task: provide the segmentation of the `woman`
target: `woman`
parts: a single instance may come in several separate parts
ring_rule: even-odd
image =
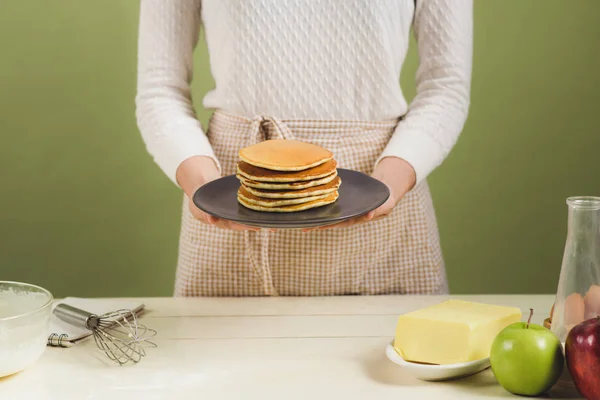
[[[301,296],[408,293],[430,294],[448,292],[435,215],[426,178],[446,158],[463,128],[469,105],[472,47],[472,0],[357,0],[353,2],[325,0],[141,0],[137,108],[138,123],[147,148],[162,170],[185,193],[184,200],[175,296],[237,296],[292,295]],[[280,138],[274,124],[282,125],[294,138],[315,143],[334,151],[338,166],[370,174],[387,185],[392,193],[388,202],[365,217],[343,222],[333,227],[305,232],[296,230],[262,231],[206,216],[189,200],[197,189],[208,181],[234,173],[239,149],[262,140]],[[204,107],[216,110],[205,133],[194,115],[190,91],[194,53],[201,24],[205,30],[215,88],[204,97]],[[408,107],[399,85],[400,71],[406,54],[411,26],[417,39],[420,62],[417,74],[417,95]]]

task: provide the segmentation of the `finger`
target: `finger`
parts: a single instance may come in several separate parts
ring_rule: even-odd
[[[371,215],[369,220],[371,221],[379,219],[387,215],[391,212],[393,208],[393,204],[391,204],[386,203],[381,206],[373,211],[372,210],[372,215]]]
[[[353,218],[349,219],[342,222],[327,226],[321,227],[320,226],[319,230],[329,229],[333,229],[346,228],[351,226],[357,221]]]
[[[359,224],[373,220],[378,219],[377,210],[372,211],[361,217],[353,218],[337,223],[329,225],[312,228],[304,228],[302,232],[310,232],[316,230],[321,230],[342,228],[346,228],[354,225]]]
[[[247,230],[256,232],[260,231],[260,228],[251,226],[249,226],[233,222],[230,222],[230,224],[234,230],[239,230],[243,231]]]
[[[337,223],[329,225],[312,228],[304,228],[302,232],[308,232],[316,230],[336,229],[343,228],[347,228],[351,226],[364,223],[370,221],[376,220],[384,216],[377,213],[377,210],[372,211],[361,217],[353,218]]]
[[[224,226],[226,229],[234,231],[239,231],[254,230],[254,229],[237,224],[233,223],[225,223]]]
[[[364,221],[369,221],[373,219],[376,213],[375,211],[371,211],[368,213],[363,217]]]
[[[302,231],[305,232],[310,232],[314,231],[327,229],[332,227],[337,224],[328,224],[330,225],[315,226],[306,228],[302,228]]]
[[[218,218],[207,214],[205,214],[206,221],[211,225],[216,225],[222,221]]]
[[[259,228],[247,226],[230,221],[225,220],[212,216],[205,214],[203,218],[197,218],[202,222],[207,224],[218,228],[231,230],[238,231],[242,231],[249,230],[258,231]]]
[[[238,231],[247,231],[245,230],[252,231],[259,231],[260,229],[261,228],[248,226],[231,221],[224,221],[225,224],[224,224],[226,228],[231,230]]]
[[[376,211],[372,211],[367,214],[361,217],[353,218],[331,226],[329,227],[338,228],[347,228],[355,225],[364,224],[364,223],[378,219]]]
[[[239,230],[239,228],[232,226],[231,225],[229,221],[224,220],[220,220],[213,225],[213,226],[218,227],[216,228],[227,230]]]
[[[261,228],[242,224],[232,221],[228,221],[231,228],[237,230],[245,230],[256,231],[260,231]]]
[[[202,223],[206,225],[213,225],[208,219],[207,215],[203,213],[195,212],[192,214],[195,219]]]

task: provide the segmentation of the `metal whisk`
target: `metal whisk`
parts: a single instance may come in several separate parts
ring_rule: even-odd
[[[157,347],[154,343],[147,340],[156,335],[156,331],[138,323],[135,313],[130,310],[116,310],[99,316],[66,304],[58,304],[54,310],[54,314],[65,322],[88,329],[92,332],[97,346],[112,360],[121,365],[139,362],[146,354],[145,347]]]

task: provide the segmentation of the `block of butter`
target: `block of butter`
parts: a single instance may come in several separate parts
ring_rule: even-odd
[[[395,350],[407,361],[434,364],[448,364],[459,363],[477,360],[489,357],[492,343],[499,332],[508,325],[521,320],[522,314],[519,308],[485,304],[452,299],[435,305],[402,315],[398,319],[394,343]]]

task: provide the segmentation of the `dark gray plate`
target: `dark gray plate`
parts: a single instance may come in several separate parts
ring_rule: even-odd
[[[335,203],[321,207],[298,212],[286,213],[277,213],[261,212],[248,209],[237,202],[237,193],[240,183],[235,175],[227,176],[203,185],[193,196],[194,204],[203,211],[210,215],[223,219],[254,227],[287,229],[292,228],[304,228],[328,225],[351,218],[364,215],[380,206],[387,201],[390,193],[386,185],[375,179],[362,173],[345,169],[337,169],[342,182],[339,191],[339,198]]]

